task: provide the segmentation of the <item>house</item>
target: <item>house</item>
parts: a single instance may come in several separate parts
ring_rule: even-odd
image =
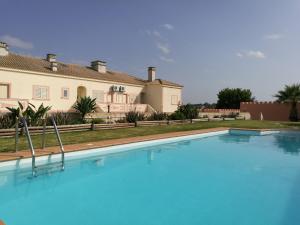
[[[98,107],[97,112],[110,113],[124,113],[134,110],[142,112],[160,112],[171,113],[175,111],[182,100],[182,90],[183,86],[172,82],[155,78],[156,67],[148,67],[148,79],[144,79],[121,72],[110,71],[107,67],[107,63],[99,60],[91,62],[90,66],[83,66],[63,63],[57,60],[55,54],[48,54],[44,59],[20,55],[9,52],[8,47],[6,43],[0,42],[0,111],[5,111],[7,107],[16,107],[19,100],[24,105],[31,103],[37,106],[42,103],[47,106],[52,106],[52,111],[60,111],[69,112],[73,111],[72,107],[78,98],[89,96],[96,99]]]

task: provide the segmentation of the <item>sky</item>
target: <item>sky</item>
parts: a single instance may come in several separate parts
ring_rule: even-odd
[[[218,91],[224,88],[245,88],[250,89],[257,100],[264,101],[274,100],[273,95],[287,84],[300,82],[300,0],[200,0],[172,1],[164,0],[128,0],[124,1],[110,0],[53,0],[49,1],[31,0],[22,1],[14,0],[1,0],[1,8],[0,19],[1,23],[0,40],[8,43],[12,52],[31,56],[44,57],[48,53],[57,54],[58,61],[85,65],[89,65],[91,61],[98,59],[107,62],[108,69],[125,72],[146,79],[148,66],[155,66],[157,70],[157,78],[169,80],[184,85],[183,94],[184,103],[216,102]]]

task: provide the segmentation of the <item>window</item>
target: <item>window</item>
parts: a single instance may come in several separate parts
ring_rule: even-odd
[[[116,95],[116,103],[126,103],[126,95],[122,94],[117,93],[119,94]]]
[[[92,97],[93,99],[96,98],[96,101],[99,102],[104,102],[104,91],[98,90],[93,90],[92,93]]]
[[[9,84],[0,84],[0,98],[5,99],[9,98]]]
[[[43,100],[48,100],[49,98],[49,87],[45,86],[33,86],[33,97],[34,99]]]
[[[171,104],[174,105],[178,105],[179,101],[178,103],[178,96],[176,95],[172,95],[171,98]]]
[[[69,88],[62,88],[62,98],[65,99],[69,99]]]

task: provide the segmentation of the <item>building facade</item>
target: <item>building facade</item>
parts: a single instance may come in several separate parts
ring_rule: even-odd
[[[25,105],[29,103],[37,106],[42,103],[46,106],[51,106],[53,111],[60,111],[69,112],[74,111],[72,107],[78,98],[89,96],[96,99],[98,108],[96,112],[113,113],[125,113],[129,111],[152,112],[160,112],[173,113],[182,102],[182,90],[183,86],[172,82],[160,79],[156,79],[156,67],[148,67],[148,79],[142,79],[125,73],[112,71],[108,70],[105,62],[99,60],[91,62],[90,66],[83,66],[58,62],[55,54],[47,54],[46,59],[29,57],[16,54],[9,52],[7,44],[0,42],[0,112],[6,111],[6,107],[16,107],[18,101]]]

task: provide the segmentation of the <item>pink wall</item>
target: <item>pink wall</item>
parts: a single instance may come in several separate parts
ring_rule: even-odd
[[[289,121],[289,115],[291,106],[287,103],[267,102],[241,102],[240,107],[240,111],[243,112],[249,112],[251,116],[251,119],[258,120],[260,119],[260,113],[264,114],[263,115],[264,120],[281,121]],[[300,116],[300,105],[298,102],[298,108],[299,118]]]

